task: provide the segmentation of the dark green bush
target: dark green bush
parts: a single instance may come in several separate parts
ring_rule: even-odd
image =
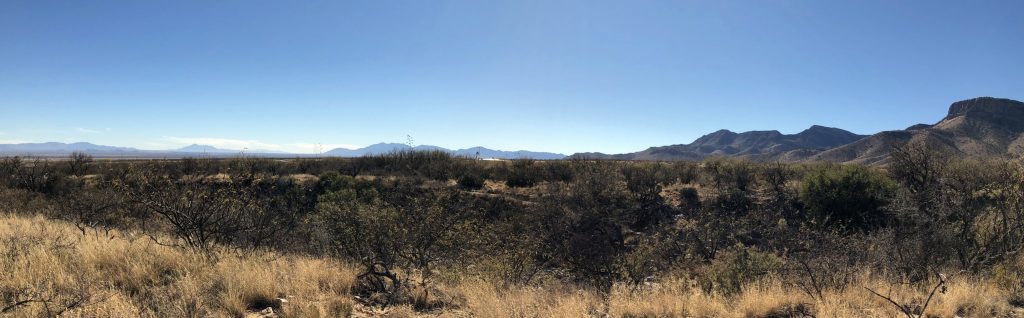
[[[538,181],[538,173],[537,168],[534,164],[533,160],[525,159],[517,159],[512,161],[506,180],[506,184],[511,187],[533,187]]]
[[[485,179],[481,176],[476,174],[463,174],[458,180],[457,182],[460,187],[467,189],[474,189],[474,190],[483,188]]]
[[[699,194],[697,189],[693,187],[684,187],[679,190],[679,194],[680,206],[684,211],[693,211],[700,208],[701,204]]]
[[[717,217],[737,217],[746,215],[750,210],[752,203],[751,199],[748,194],[738,189],[731,189],[718,194],[707,207],[713,211]]]
[[[806,207],[807,218],[813,223],[823,227],[847,230],[871,230],[885,225],[888,218],[885,208],[894,194],[894,184],[882,174],[866,167],[853,165],[843,165],[841,166],[823,166],[808,173],[804,178],[801,190],[801,199]]]

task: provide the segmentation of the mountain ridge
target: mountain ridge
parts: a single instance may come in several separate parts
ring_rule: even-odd
[[[808,161],[822,161],[843,163],[886,164],[895,148],[911,144],[925,144],[956,155],[975,158],[996,157],[1019,157],[1024,155],[1024,102],[1005,98],[977,97],[951,103],[946,116],[934,124],[914,124],[902,130],[884,131],[870,135],[857,135],[841,129],[815,125],[799,133],[788,135],[782,134],[775,130],[753,131],[738,133],[723,129],[705,135],[688,144],[651,147],[643,151],[622,154],[578,153],[569,157],[578,158],[631,160],[701,160],[713,156],[735,157],[759,161],[801,162]]]
[[[978,97],[952,103],[945,117],[934,124],[918,124],[903,130],[885,131],[852,143],[824,151],[809,158],[811,160],[871,164],[886,164],[893,148],[911,144],[922,144],[963,157],[981,158],[990,157],[1018,157],[1024,154],[1024,102],[1004,98]]]
[[[776,130],[768,130],[750,131],[738,133],[723,129],[701,136],[689,144],[682,144],[653,147],[634,153],[607,155],[599,153],[583,153],[575,154],[571,157],[581,158],[631,160],[700,160],[715,156],[738,157],[761,161],[769,160],[796,161],[809,156],[814,152],[831,148],[858,140],[867,136],[855,134],[845,130],[817,125],[812,126],[796,134],[783,134]]]

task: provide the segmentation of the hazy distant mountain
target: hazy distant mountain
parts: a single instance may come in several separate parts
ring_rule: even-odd
[[[182,148],[172,150],[162,151],[163,152],[186,153],[220,154],[240,154],[244,152],[247,155],[259,155],[264,154],[268,155],[279,154],[289,154],[286,152],[273,150],[255,149],[246,149],[242,150],[238,149],[229,149],[219,148],[208,145],[193,144]]]
[[[99,145],[85,142],[68,143],[52,142],[40,143],[0,144],[0,155],[15,156],[64,156],[74,152],[83,152],[94,156],[105,157],[125,157],[170,158],[190,156],[194,154],[204,154],[217,157],[228,157],[237,155],[240,151],[236,150],[222,149],[206,145],[190,145],[179,149],[161,150],[142,150],[134,148]],[[261,150],[250,150],[245,153],[258,156],[263,155],[284,154],[280,152]]]
[[[383,154],[397,151],[413,149],[411,147],[405,144],[397,143],[378,143],[366,147],[354,149],[340,148],[335,148],[324,153],[324,155],[342,157],[358,157],[370,155]]]
[[[168,158],[194,156],[198,154],[216,157],[229,157],[239,155],[242,150],[223,149],[208,145],[193,144],[182,148],[166,150],[141,150],[133,148],[97,145],[83,142],[71,143],[48,142],[44,143],[0,144],[0,155],[45,156],[63,156],[78,151],[102,157],[143,157]],[[342,157],[356,157],[381,154],[404,150],[429,151],[441,151],[467,157],[494,158],[507,159],[528,158],[545,160],[550,159],[563,159],[564,155],[555,153],[524,151],[508,151],[494,150],[482,147],[476,147],[467,149],[453,150],[431,145],[422,145],[414,147],[399,143],[380,143],[357,149],[351,149],[339,148],[328,151],[323,155]],[[245,155],[271,157],[291,154],[278,151],[262,150],[246,150]],[[313,154],[294,154],[294,156],[310,156]]]
[[[518,151],[508,151],[494,150],[482,147],[476,147],[464,149],[453,150],[437,146],[427,145],[422,145],[414,147],[405,144],[397,143],[378,143],[366,147],[355,149],[338,148],[326,152],[325,155],[343,157],[357,157],[371,155],[383,154],[398,151],[412,150],[423,151],[440,151],[452,153],[454,155],[475,158],[475,157],[484,158],[514,159],[525,158],[545,160],[564,159],[565,155],[554,153],[526,151],[522,150]]]
[[[236,153],[240,150],[233,150],[217,148],[213,146],[193,144],[188,146],[174,150],[178,152],[201,153]]]
[[[10,155],[41,155],[68,154],[74,152],[99,153],[137,153],[142,151],[134,148],[120,147],[97,145],[85,142],[68,143],[52,142],[44,143],[1,144],[0,145],[0,153]]]
[[[482,147],[475,147],[471,148],[457,150],[453,153],[456,155],[473,158],[479,157],[480,158],[518,159],[525,158],[543,160],[553,160],[562,159],[566,157],[565,155],[556,153],[540,152],[527,151],[523,150],[515,151],[508,151],[494,150]]]
[[[892,149],[910,143],[925,143],[966,157],[996,157],[1011,156],[1018,157],[1024,154],[1024,103],[1015,100],[987,97],[980,97],[953,103],[949,108],[948,115],[934,125],[918,124],[903,130],[881,132],[853,143],[825,151],[810,158],[812,160],[874,164],[883,164],[887,162]]]
[[[689,144],[654,147],[639,152],[614,155],[606,155],[598,153],[581,153],[573,156],[585,158],[600,158],[626,160],[698,160],[715,156],[739,157],[762,161],[768,160],[795,161],[807,158],[821,151],[853,142],[865,137],[840,129],[815,125],[799,133],[788,135],[775,131],[753,131],[738,133],[727,130],[720,130],[701,137]]]

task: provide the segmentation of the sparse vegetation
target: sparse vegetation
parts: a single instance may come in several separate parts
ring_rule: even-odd
[[[253,316],[318,317],[379,316],[564,317],[917,317],[1015,317],[1024,305],[1024,216],[1024,164],[1017,161],[966,161],[935,155],[931,148],[900,148],[890,166],[755,163],[729,159],[675,163],[594,161],[482,161],[436,153],[397,153],[355,159],[190,159],[175,161],[44,160],[31,158],[2,158],[0,165],[0,316],[162,317]]]

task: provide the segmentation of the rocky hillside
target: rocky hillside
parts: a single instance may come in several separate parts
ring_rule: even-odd
[[[783,134],[777,131],[753,131],[738,133],[727,130],[720,130],[701,137],[689,144],[654,147],[640,152],[615,155],[607,155],[596,153],[575,154],[576,157],[630,160],[699,160],[714,156],[740,157],[760,161],[797,161],[805,159],[821,151],[850,143],[865,137],[840,129],[815,125],[797,134]]]
[[[948,115],[934,125],[921,124],[912,126],[904,130],[882,132],[846,145],[825,151],[807,159],[837,162],[847,162],[871,164],[882,164],[886,163],[893,148],[912,143],[922,143],[963,156],[974,157],[989,157],[1020,156],[1024,151],[1024,103],[1015,100],[987,97],[981,97],[953,103],[949,108]]]
[[[634,160],[699,160],[715,156],[743,158],[758,161],[779,161],[788,162],[811,161],[823,161],[847,163],[886,164],[893,149],[911,143],[915,144],[922,143],[961,156],[981,158],[986,157],[1011,157],[1024,155],[1024,103],[1009,99],[986,97],[979,97],[953,103],[949,108],[948,115],[935,124],[917,124],[902,130],[885,131],[869,136],[858,135],[841,129],[818,126],[814,126],[797,134],[785,135],[775,131],[755,131],[736,133],[726,130],[720,130],[697,139],[693,143],[649,148],[641,152],[611,155],[596,153],[580,153],[572,156],[579,158]]]

